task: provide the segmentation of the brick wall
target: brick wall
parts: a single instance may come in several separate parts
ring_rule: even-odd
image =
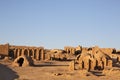
[[[6,45],[0,45],[0,55],[4,55],[8,56],[9,50],[9,44],[4,44]]]

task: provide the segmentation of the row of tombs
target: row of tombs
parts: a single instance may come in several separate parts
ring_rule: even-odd
[[[120,61],[120,56],[119,51],[115,50],[117,49],[111,48],[100,48],[97,46],[88,48],[80,46],[76,47],[65,46],[64,49],[65,50],[57,49],[44,49],[43,47],[39,47],[23,46],[17,46],[7,44],[1,45],[0,46],[0,54],[2,59],[2,56],[6,56],[10,59],[14,60],[15,63],[18,63],[14,65],[20,66],[33,65],[33,61],[50,60],[60,60],[64,61],[67,60],[71,60],[75,61],[74,64],[70,65],[70,68],[75,69],[75,63],[77,63],[79,68],[79,69],[94,70],[102,70],[108,67],[110,68],[116,65],[116,63],[119,63]],[[25,63],[24,65],[22,64]]]

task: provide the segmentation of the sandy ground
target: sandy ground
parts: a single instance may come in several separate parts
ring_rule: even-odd
[[[84,70],[80,70],[70,71],[68,70],[68,66],[69,62],[53,61],[37,62],[35,62],[35,66],[29,67],[13,67],[11,66],[11,62],[5,61],[0,61],[0,80],[120,80],[120,69],[116,68],[108,71],[105,71],[104,75],[101,71],[97,72],[93,71],[94,72],[88,72]]]

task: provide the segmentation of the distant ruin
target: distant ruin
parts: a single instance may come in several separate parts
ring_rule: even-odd
[[[29,57],[34,61],[54,60],[61,61],[72,61],[69,66],[70,70],[75,70],[76,66],[76,63],[78,68],[76,68],[80,70],[84,69],[89,71],[92,70],[102,70],[106,68],[110,68],[116,65],[117,62],[120,62],[120,51],[118,51],[114,48],[99,48],[98,46],[92,47],[86,48],[88,47],[83,47],[79,45],[78,47],[65,46],[64,49],[65,50],[59,49],[45,49],[44,47],[40,47],[24,46],[18,46],[6,44],[2,45],[0,45],[0,57],[1,59],[5,57],[7,57],[12,60],[14,60],[14,64],[18,66],[21,66],[21,63],[19,63],[19,59],[20,60],[22,61],[22,59],[27,61],[25,65],[28,65],[29,62],[28,57]],[[23,63],[25,62],[22,62],[22,64]]]

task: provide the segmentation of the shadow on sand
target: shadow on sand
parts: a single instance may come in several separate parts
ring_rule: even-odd
[[[104,76],[106,75],[102,74],[102,71],[90,71],[93,75],[98,76]]]
[[[57,67],[62,66],[70,66],[68,65],[47,65],[41,64],[43,65],[33,65],[33,67],[52,67],[59,66]]]
[[[16,74],[17,73],[5,65],[0,64],[0,80],[14,80],[18,78],[19,76]]]
[[[67,64],[54,64],[54,62],[43,62],[45,63],[38,64],[34,64],[33,67],[47,67],[60,66],[70,66]]]

